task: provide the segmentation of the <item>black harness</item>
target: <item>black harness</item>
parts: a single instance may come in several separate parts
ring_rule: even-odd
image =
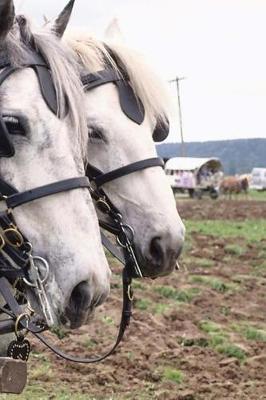
[[[109,172],[105,173],[89,163],[86,173],[92,183],[93,182],[96,188],[92,196],[96,202],[96,206],[105,214],[108,215],[111,222],[99,221],[101,228],[115,235],[118,243],[123,250],[122,252],[108,240],[108,238],[102,232],[102,241],[105,247],[121,262],[125,265],[125,260],[130,260],[131,270],[133,277],[143,277],[143,274],[138,264],[134,249],[134,232],[133,228],[123,222],[122,217],[120,213],[102,188],[102,186],[117,179],[148,168],[159,167],[164,167],[163,159],[155,157],[135,162]],[[127,75],[109,68],[93,74],[86,75],[81,78],[85,91],[88,91],[109,83],[114,83],[118,91],[120,105],[123,112],[129,119],[139,125],[143,124],[145,117],[145,110],[141,100],[137,98],[131,86]],[[154,141],[162,141],[169,135],[169,123],[163,123],[158,121],[154,130],[153,135]],[[127,240],[121,240],[120,237],[126,234]]]
[[[120,342],[129,323],[133,296],[131,285],[132,277],[130,273],[129,260],[125,257],[125,267],[122,274],[123,286],[123,303],[122,314],[119,332],[115,344],[111,350],[103,356],[90,359],[81,359],[67,355],[57,349],[44,338],[40,333],[47,329],[47,325],[37,316],[23,312],[24,303],[15,298],[11,289],[11,284],[17,288],[23,282],[33,286],[29,274],[31,262],[34,258],[32,254],[32,246],[26,237],[19,231],[12,214],[12,210],[24,204],[49,196],[75,189],[88,188],[95,197],[97,193],[92,189],[88,177],[78,177],[57,182],[23,192],[19,192],[12,186],[0,177],[0,201],[6,202],[6,210],[0,213],[0,292],[6,303],[0,310],[10,318],[0,321],[0,334],[15,332],[17,336],[17,340],[11,343],[8,349],[8,356],[27,360],[30,352],[30,344],[19,331],[24,329],[31,332],[44,344],[59,356],[72,362],[87,363],[93,363],[104,359],[113,353]],[[35,72],[39,82],[42,95],[49,108],[54,114],[58,115],[58,108],[56,94],[49,67],[39,54],[30,55],[28,62],[22,68],[32,68]],[[9,133],[2,115],[0,115],[0,157],[12,157],[15,153],[14,147],[9,137]],[[0,54],[0,86],[11,75],[20,69],[12,67],[8,59]],[[126,229],[124,234],[120,237],[122,241],[128,242]],[[41,280],[37,278],[38,284],[42,284]]]
[[[20,193],[5,181],[0,178],[0,191],[2,198],[6,203],[7,208],[0,216],[0,229],[3,233],[3,244],[0,260],[0,292],[7,303],[1,310],[11,318],[0,322],[0,334],[16,331],[17,341],[11,343],[8,354],[15,358],[27,359],[30,351],[30,344],[19,334],[20,330],[25,329],[34,335],[57,355],[69,361],[81,363],[94,363],[103,360],[113,354],[121,340],[130,321],[133,297],[131,285],[133,277],[143,277],[142,272],[138,264],[134,250],[134,231],[129,225],[125,224],[119,211],[108,197],[102,188],[103,185],[116,179],[147,168],[156,167],[163,167],[163,161],[159,158],[152,158],[133,163],[105,174],[95,167],[88,165],[87,176],[65,180],[26,191]],[[111,243],[102,232],[102,242],[108,249],[124,266],[122,275],[123,287],[123,305],[120,326],[116,342],[110,351],[102,356],[87,359],[66,355],[47,341],[40,333],[48,328],[38,317],[23,313],[23,309],[11,291],[10,282],[23,279],[27,283],[30,279],[28,273],[32,255],[29,241],[25,238],[16,226],[12,213],[12,209],[41,198],[74,189],[88,188],[99,209],[110,218],[111,222],[99,221],[101,228],[114,234],[122,251]],[[121,108],[125,115],[137,124],[142,124],[145,117],[145,111],[140,99],[137,99],[130,85],[128,78],[124,78],[111,69],[107,69],[96,74],[91,74],[81,77],[85,90],[91,90],[105,84],[113,82],[118,90]],[[37,75],[41,91],[45,101],[52,112],[57,115],[58,108],[54,86],[48,66],[41,56],[33,54],[29,61],[23,67],[28,67],[33,69]],[[0,116],[0,157],[12,157],[15,152],[2,116]],[[11,66],[7,59],[0,57],[0,68],[5,68],[0,74],[0,86],[13,73],[19,69]],[[160,141],[165,139],[169,131],[169,127],[158,123],[153,134],[154,141]],[[13,235],[13,242],[5,238],[8,234]],[[24,354],[20,353],[23,346],[27,349]],[[90,184],[89,178],[95,184],[93,189]],[[2,254],[8,255],[5,259]]]

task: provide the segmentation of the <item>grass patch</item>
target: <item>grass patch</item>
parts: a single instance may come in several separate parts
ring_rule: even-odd
[[[243,323],[245,324],[234,324],[232,325],[232,329],[238,333],[242,334],[247,340],[253,341],[266,342],[266,329],[261,328],[252,326],[247,323]]]
[[[207,220],[201,221],[187,220],[186,222],[187,236],[193,232],[197,232],[208,236],[209,235],[226,238],[227,237],[233,238],[236,237],[241,237],[251,242],[257,242],[262,240],[265,238],[266,224],[266,220],[262,219],[251,219],[243,221]]]
[[[243,349],[238,346],[234,344],[224,343],[225,344],[221,344],[215,347],[216,351],[227,356],[228,357],[232,357],[236,358],[241,361],[243,361],[246,357],[247,355]]]
[[[94,348],[96,346],[97,342],[96,340],[95,342],[95,340],[91,338],[87,338],[83,343],[83,345],[86,349],[90,349],[89,350]]]
[[[169,309],[169,305],[160,303],[158,303],[152,306],[152,312],[155,314],[162,315],[166,313]]]
[[[217,333],[213,334],[212,333],[210,340],[210,345],[215,348],[218,346],[223,345],[227,340],[226,335],[225,335],[221,333],[215,334]]]
[[[148,285],[146,285],[139,280],[137,280],[135,279],[133,283],[133,288],[135,289],[142,290],[146,290],[147,286]]]
[[[209,335],[209,345],[216,351],[229,357],[235,357],[241,361],[245,359],[247,355],[246,355],[245,351],[235,344],[230,342],[228,338],[228,334],[224,330],[224,328],[220,325],[212,321],[204,320],[199,323],[200,329]]]
[[[184,379],[184,374],[179,370],[168,367],[166,368],[165,368],[163,372],[163,376],[164,380],[168,380],[177,384],[181,384],[182,383]]]
[[[170,299],[174,300],[178,302],[190,302],[196,296],[200,293],[200,289],[198,288],[190,288],[182,290],[178,290],[173,288],[174,287],[166,286],[156,286],[154,289],[155,292],[168,299]]]
[[[42,361],[42,363],[31,370],[31,379],[34,381],[38,380],[45,381],[50,381],[54,374],[54,372],[52,369],[51,363],[48,361]]]
[[[193,275],[189,277],[189,282],[194,283],[203,284],[210,287],[214,290],[218,292],[223,293],[231,291],[234,291],[238,289],[238,285],[234,283],[226,283],[220,279],[206,276]]]
[[[202,331],[209,334],[212,333],[217,333],[221,331],[222,330],[221,326],[214,322],[207,320],[202,320],[204,321],[200,321],[199,326]]]
[[[265,330],[257,329],[253,327],[250,326],[245,328],[244,334],[247,340],[261,341],[266,342],[266,332]]]
[[[266,201],[266,191],[259,191],[255,190],[251,190],[250,189],[248,197],[249,196],[252,200],[257,200]]]
[[[113,325],[114,325],[114,321],[111,317],[107,316],[104,316],[102,319],[102,320],[105,324],[110,326]]]
[[[144,310],[142,311],[148,310],[151,306],[151,302],[149,300],[145,299],[140,299],[138,300],[134,303],[135,307],[136,308],[140,310]]]
[[[244,254],[246,250],[246,249],[241,246],[237,244],[229,244],[224,247],[224,248],[225,253],[232,255],[240,256]]]
[[[209,268],[213,267],[215,263],[214,262],[214,261],[209,259],[203,258],[198,258],[200,259],[196,259],[195,262],[196,265],[203,268]]]

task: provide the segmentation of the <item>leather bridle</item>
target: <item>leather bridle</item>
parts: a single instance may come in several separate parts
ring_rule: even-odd
[[[6,303],[5,307],[0,307],[0,311],[10,317],[0,322],[0,334],[16,332],[17,340],[9,345],[10,355],[15,358],[21,358],[21,354],[15,352],[22,346],[28,346],[28,350],[23,357],[27,360],[30,350],[30,345],[19,332],[24,329],[32,333],[44,344],[60,357],[73,362],[90,363],[101,361],[113,353],[120,342],[129,323],[133,296],[131,285],[132,277],[130,272],[131,260],[125,256],[125,266],[122,274],[123,288],[123,304],[121,321],[118,335],[115,344],[109,352],[103,356],[87,359],[80,359],[65,354],[48,342],[40,333],[47,329],[46,323],[33,313],[25,312],[25,294],[21,305],[13,294],[12,287],[22,284],[37,288],[40,302],[44,299],[43,282],[39,275],[39,272],[33,261],[37,258],[45,263],[44,259],[32,255],[32,246],[28,239],[22,234],[16,224],[12,210],[20,206],[45,197],[76,189],[86,188],[96,197],[96,192],[91,186],[87,176],[60,181],[23,192],[19,192],[4,179],[0,178],[0,201],[5,203],[5,210],[0,212],[0,292]],[[55,89],[48,65],[39,54],[33,52],[23,67],[33,69],[37,76],[43,97],[49,108],[54,114],[58,115],[58,109]],[[15,150],[9,137],[9,133],[4,120],[0,114],[0,157],[11,157],[15,155]],[[5,55],[0,54],[0,86],[11,75],[19,69],[13,67]],[[126,229],[120,236],[120,240],[124,243],[128,241]],[[41,304],[46,320],[50,318],[46,305]],[[36,277],[33,282],[30,273],[33,266]],[[120,228],[124,230],[122,223]]]
[[[156,167],[164,167],[164,161],[160,158],[156,157],[135,162],[109,172],[105,173],[89,163],[86,173],[90,180],[96,186],[96,206],[105,214],[109,216],[111,223],[105,221],[99,220],[101,228],[116,235],[118,244],[123,248],[123,253],[128,255],[129,258],[133,259],[133,268],[132,272],[134,277],[143,277],[143,273],[138,264],[134,249],[134,231],[132,227],[122,222],[123,219],[120,213],[107,195],[102,187],[106,184],[115,180],[145,169]],[[114,83],[118,92],[120,105],[123,112],[130,120],[139,125],[143,124],[145,117],[145,110],[141,100],[137,98],[130,84],[129,77],[124,72],[115,70],[111,68],[82,76],[81,80],[86,92],[97,88],[105,84]],[[154,141],[162,141],[169,135],[169,124],[166,118],[166,122],[162,122],[158,121],[154,130],[153,135]],[[123,256],[102,232],[102,241],[104,245],[119,261],[123,263]],[[121,243],[118,237],[126,231],[130,237],[129,243]]]
[[[0,214],[0,228],[4,231],[12,229],[17,238],[21,238],[21,243],[14,248],[6,240],[3,247],[8,255],[8,260],[12,260],[11,265],[0,255],[0,292],[7,303],[1,309],[11,318],[0,322],[0,334],[13,332],[15,328],[16,335],[22,329],[29,331],[57,355],[69,361],[81,363],[93,363],[101,361],[113,354],[121,340],[130,321],[133,297],[133,293],[131,285],[133,277],[144,277],[137,260],[134,248],[134,229],[123,222],[123,218],[119,211],[105,193],[102,186],[114,180],[145,169],[165,166],[161,158],[151,158],[132,163],[112,171],[105,173],[89,164],[87,170],[87,177],[80,177],[57,182],[20,193],[5,181],[0,178],[0,193],[6,204],[6,210]],[[102,241],[106,248],[125,266],[122,273],[123,291],[123,305],[120,326],[116,342],[112,348],[105,355],[92,358],[79,358],[65,354],[51,344],[40,333],[47,329],[47,325],[39,320],[38,316],[25,314],[23,308],[14,296],[11,290],[10,283],[24,278],[24,283],[30,281],[29,274],[30,266],[34,259],[30,243],[21,233],[17,227],[12,213],[13,209],[29,202],[59,193],[80,188],[88,188],[97,206],[103,214],[107,215],[111,222],[99,220],[101,228],[114,234],[122,251],[111,243],[107,237],[102,232]],[[121,108],[127,117],[139,125],[143,123],[145,116],[145,111],[140,99],[137,99],[127,77],[122,77],[115,70],[107,69],[94,74],[89,74],[81,78],[85,90],[90,90],[107,83],[114,83],[118,89]],[[57,114],[58,109],[55,91],[48,65],[39,54],[33,54],[24,67],[33,69],[37,75],[43,97],[51,111]],[[12,157],[15,152],[3,119],[0,115],[0,157]],[[5,68],[0,74],[0,86],[17,68],[12,67],[6,58],[0,57],[0,68]],[[168,135],[169,127],[158,122],[152,136],[156,142],[162,140]],[[40,277],[37,283],[41,284]]]

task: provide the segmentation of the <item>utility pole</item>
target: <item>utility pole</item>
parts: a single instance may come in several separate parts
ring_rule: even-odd
[[[182,80],[187,79],[184,77],[180,77],[182,78],[177,77],[174,79],[169,81],[169,83],[176,83],[177,93],[178,103],[179,121],[180,128],[181,144],[181,156],[184,157],[186,156],[185,145],[183,131],[183,124],[182,115],[181,104],[180,87],[179,82]]]

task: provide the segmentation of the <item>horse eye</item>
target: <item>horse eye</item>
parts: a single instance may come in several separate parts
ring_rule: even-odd
[[[5,123],[7,130],[10,135],[18,135],[25,136],[26,134],[25,128],[24,127],[18,117],[8,116],[3,116],[3,119]]]
[[[89,140],[92,142],[98,143],[101,142],[105,142],[105,138],[103,133],[101,129],[99,128],[92,127],[88,127],[88,132]]]

